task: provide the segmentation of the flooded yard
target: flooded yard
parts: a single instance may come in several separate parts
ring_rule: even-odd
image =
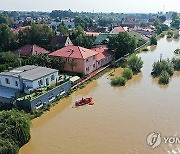
[[[173,52],[177,47],[180,47],[180,40],[168,40],[164,37],[158,41],[158,46],[149,47],[150,51],[140,53],[139,55],[144,62],[144,65],[141,73],[135,76],[123,87],[112,87],[110,84],[110,75],[108,73],[87,85],[84,89],[79,90],[72,94],[69,98],[61,100],[58,105],[52,108],[50,112],[47,112],[39,118],[32,120],[31,138],[30,142],[21,148],[20,154],[103,154],[167,154],[172,153],[175,151],[180,150],[180,145],[176,144],[171,145],[162,143],[157,149],[150,149],[147,145],[146,141],[147,135],[154,131],[158,131],[164,136],[180,136],[180,73],[176,72],[170,80],[170,83],[166,86],[160,86],[157,79],[152,79],[151,74],[152,66],[153,62],[159,60],[162,53],[162,59],[171,58],[175,56]],[[95,103],[95,106],[85,106],[77,108],[72,108],[76,100],[86,96],[92,96]],[[118,68],[115,73],[116,75],[121,74],[122,69]]]

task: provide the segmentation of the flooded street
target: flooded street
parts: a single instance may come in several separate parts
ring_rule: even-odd
[[[61,100],[59,104],[51,108],[51,111],[32,121],[31,138],[30,142],[21,148],[20,154],[101,154],[169,154],[173,154],[179,150],[180,152],[180,145],[175,144],[171,145],[162,143],[157,149],[150,149],[147,145],[146,141],[147,135],[154,131],[158,131],[164,136],[172,136],[176,135],[180,138],[180,72],[176,72],[170,80],[170,83],[166,86],[160,86],[157,79],[153,79],[150,74],[152,69],[153,62],[160,59],[160,54],[163,54],[162,59],[171,58],[175,56],[173,52],[177,47],[180,47],[180,41],[176,40],[167,40],[165,37],[158,41],[158,47],[150,47],[150,51],[141,53],[138,55],[144,60],[144,65],[141,73],[135,76],[123,87],[112,87],[110,84],[110,77],[108,73],[87,85],[84,89],[79,90],[71,95],[68,99]],[[82,98],[84,96],[89,96],[93,97],[95,104],[94,106],[85,106],[77,108],[71,108],[74,104],[75,100]],[[120,75],[121,69],[116,69],[116,74]]]

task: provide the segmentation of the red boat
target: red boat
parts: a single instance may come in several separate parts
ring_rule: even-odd
[[[94,105],[94,102],[92,101],[92,97],[85,97],[87,98],[83,98],[75,102],[75,106],[82,106],[87,104],[90,105]]]

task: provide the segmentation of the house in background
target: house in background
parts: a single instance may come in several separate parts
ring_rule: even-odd
[[[64,69],[65,71],[74,72],[80,73],[86,75],[96,70],[97,69],[96,65],[96,61],[98,53],[98,52],[78,46],[67,46],[54,52],[48,55],[58,57],[63,61],[65,62]]]
[[[62,24],[66,26],[66,27],[70,29],[74,29],[75,28],[75,24],[74,21],[62,21]]]
[[[50,52],[46,50],[45,49],[40,47],[36,45],[26,45],[14,51],[17,55],[18,54],[22,56],[30,56],[38,54],[47,54]]]
[[[22,67],[12,70],[8,72],[4,72],[0,73],[0,104],[10,104],[15,106],[16,105],[20,107],[25,108],[30,110],[37,109],[41,108],[41,107],[50,103],[55,100],[57,96],[61,95],[69,91],[71,86],[70,85],[70,81],[62,82],[60,82],[59,77],[58,70],[42,67],[31,65],[27,65]],[[52,86],[53,84],[53,88],[50,88]],[[49,90],[48,89],[49,86]]]
[[[73,44],[69,37],[67,36],[66,36],[57,35],[53,36],[50,43],[51,47],[55,47],[62,48],[62,47],[71,45],[72,47]]]
[[[19,31],[27,29],[30,29],[32,27],[30,26],[25,26],[21,27],[18,28],[14,29],[13,28],[13,32],[17,34],[19,33]]]
[[[140,20],[136,18],[130,18],[132,17],[128,18],[123,18],[122,20],[122,24],[125,25],[134,25],[138,27],[140,24]]]
[[[118,26],[120,27],[114,27],[114,30],[113,28],[109,34],[119,34],[120,32],[124,32],[126,31],[122,28],[124,27]]]
[[[107,47],[105,46],[101,46],[91,49],[95,51],[99,54],[97,56],[96,63],[97,69],[106,65],[112,61],[114,56],[113,57],[113,53],[109,51]]]
[[[106,45],[108,42],[110,37],[114,36],[116,34],[102,33],[95,39],[94,44],[95,45]]]

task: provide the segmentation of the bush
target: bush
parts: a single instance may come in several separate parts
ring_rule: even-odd
[[[173,38],[176,39],[180,38],[179,37],[179,34],[177,34],[179,33],[175,34]]]
[[[149,51],[148,48],[145,48],[141,51]]]
[[[167,35],[167,38],[172,38],[172,36],[171,35]]]
[[[124,86],[126,83],[126,79],[125,78],[120,76],[121,77],[116,77],[111,80],[111,85],[116,86]]]
[[[143,66],[143,62],[141,58],[135,55],[133,55],[129,57],[127,62],[129,67],[133,72],[133,73],[137,73],[141,71],[141,69]]]
[[[14,154],[18,153],[19,147],[21,147],[29,141],[30,137],[30,118],[23,112],[12,109],[14,110],[6,111],[4,110],[0,112],[0,153]]]
[[[168,60],[161,60],[163,61],[154,62],[153,67],[153,69],[151,73],[154,77],[157,77],[161,75],[162,71],[166,71],[171,77],[174,73],[174,68],[173,63],[172,63]]]
[[[150,45],[157,45],[157,41],[156,37],[152,36],[150,40]]]
[[[159,83],[162,84],[168,84],[169,82],[169,80],[170,76],[168,72],[164,71],[162,71],[159,79]]]
[[[167,34],[167,36],[173,37],[173,31],[171,30],[169,30]]]
[[[132,79],[133,73],[131,69],[127,68],[123,70],[125,71],[122,72],[122,77],[123,77],[128,80]]]
[[[1,139],[0,137],[0,154],[17,154],[19,150],[19,147],[15,144],[13,140],[5,139]]]
[[[180,58],[175,59],[174,57],[172,60],[172,62],[174,66],[174,70],[179,71],[180,71]]]
[[[175,50],[174,53],[176,54],[180,54],[180,49],[179,48]]]
[[[160,35],[161,39],[162,38],[165,36],[162,32]]]

